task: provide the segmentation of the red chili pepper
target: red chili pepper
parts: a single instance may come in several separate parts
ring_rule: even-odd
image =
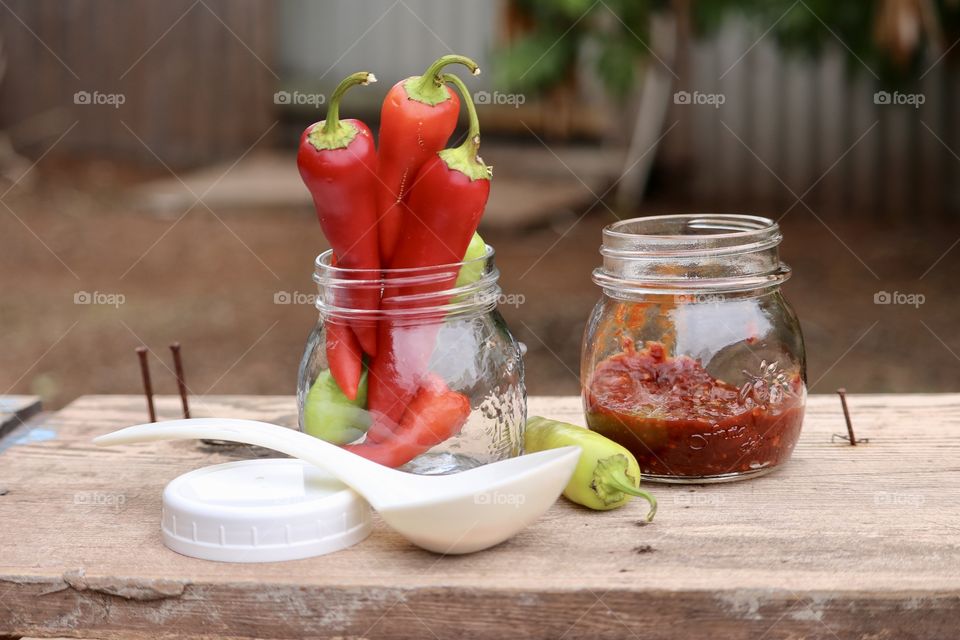
[[[470,126],[466,140],[458,147],[440,151],[422,167],[411,190],[399,239],[390,268],[419,268],[456,263],[462,259],[480,220],[489,195],[491,171],[478,155],[480,138],[478,117],[467,88],[458,77],[445,73],[443,79],[456,85],[463,94],[469,114]],[[391,427],[396,424],[426,371],[435,343],[435,338],[443,317],[418,324],[385,319],[378,323],[378,354],[370,363],[368,406],[375,423],[380,421]],[[381,306],[388,309],[398,294],[441,292],[453,287],[459,270],[450,268],[449,273],[427,284],[399,288],[386,285]],[[434,298],[430,305],[441,304]]]
[[[421,166],[445,146],[456,126],[460,105],[457,95],[441,81],[440,72],[447,65],[457,63],[467,66],[475,76],[480,70],[474,61],[459,55],[446,55],[433,62],[422,76],[413,76],[394,85],[385,98],[382,106],[378,158],[378,177],[379,243],[381,260],[384,265],[390,264],[399,235],[404,215],[403,202]]]
[[[394,431],[373,425],[367,435],[367,441],[356,445],[345,445],[345,449],[386,466],[399,467],[458,433],[470,415],[470,404],[466,396],[449,389],[442,379],[434,375],[428,375],[408,407],[398,428]],[[371,440],[371,435],[379,436],[377,441]],[[375,433],[379,427],[380,433]]]
[[[363,369],[363,352],[355,333],[344,320],[333,315],[325,320],[325,346],[328,366],[333,377],[341,391],[351,400],[355,400],[358,392]],[[338,263],[337,256],[333,254],[330,261],[331,265],[335,267]]]
[[[382,425],[389,430],[396,429],[405,409],[418,390],[428,366],[442,319],[413,319],[406,322],[382,318],[378,324],[378,338],[380,349],[369,365],[367,405],[374,425]],[[371,440],[376,440],[380,430],[375,430]],[[398,308],[388,302],[385,308]]]
[[[375,192],[376,174],[376,152],[371,131],[363,122],[353,119],[339,120],[339,103],[344,93],[352,86],[375,82],[374,74],[359,72],[349,76],[341,82],[332,95],[326,120],[307,127],[302,134],[298,151],[297,162],[301,177],[311,193],[322,229],[343,268],[379,270],[380,266],[377,230],[377,212]],[[353,349],[328,349],[328,357],[344,358],[343,362],[331,363],[331,370],[341,389],[350,397],[349,389],[356,390],[361,368],[359,351],[355,358]],[[379,291],[357,287],[341,303],[349,308],[374,309],[379,308]],[[363,350],[372,356],[376,353],[376,325],[353,323],[352,329]],[[342,332],[335,330],[339,335],[339,345],[348,343]]]
[[[325,324],[326,341],[325,346],[330,372],[343,394],[350,400],[355,400],[357,395],[363,368],[362,361],[362,351],[354,331],[345,323],[329,318]]]

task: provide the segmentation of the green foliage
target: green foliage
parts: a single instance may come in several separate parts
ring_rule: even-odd
[[[542,27],[514,41],[509,50],[496,55],[497,84],[510,90],[539,93],[562,83],[575,64],[577,52],[577,42],[570,34],[565,38],[562,31],[557,31],[552,27]]]
[[[583,52],[589,50],[594,58],[595,72],[611,95],[618,98],[626,95],[634,84],[636,63],[647,53],[648,25],[651,8],[663,4],[648,0],[523,0],[516,0],[516,5],[532,25],[531,29],[511,42],[508,48],[496,54],[497,82],[511,90],[540,93],[559,85],[571,77]]]
[[[636,81],[637,61],[649,55],[649,19],[653,11],[668,8],[670,2],[654,0],[515,0],[514,4],[529,21],[532,28],[496,55],[499,84],[516,91],[542,93],[570,79],[578,63],[587,51],[605,90],[612,96],[620,98],[628,94]],[[881,2],[861,0],[703,0],[690,3],[694,32],[700,36],[712,34],[729,19],[738,18],[754,26],[757,37],[769,28],[769,36],[790,53],[816,57],[828,47],[838,47],[846,55],[849,67],[856,70],[866,65],[886,84],[899,84],[918,77],[932,62],[926,54],[929,42],[925,39],[905,64],[896,64],[891,53],[879,46],[873,32]],[[936,0],[933,4],[948,47],[960,37],[960,3],[955,0]]]
[[[797,3],[792,0],[715,0],[710,2],[695,3],[693,16],[695,32],[700,35],[707,35],[717,30],[726,19],[734,17],[745,19],[755,27],[758,36],[769,28],[771,37],[788,52],[814,57],[823,52],[826,47],[836,47],[846,55],[848,67],[855,71],[862,71],[864,65],[878,75],[883,84],[898,85],[914,80],[934,62],[928,56],[929,39],[923,37],[918,47],[904,64],[896,64],[893,54],[878,45],[874,31],[882,3],[861,1],[839,2],[835,0],[807,0]],[[933,3],[936,18],[942,26],[947,46],[956,41],[960,24],[960,4],[952,0],[938,0]]]
[[[609,93],[618,98],[624,98],[633,86],[636,62],[639,53],[622,39],[609,39],[599,43],[599,53],[597,63],[597,73]]]

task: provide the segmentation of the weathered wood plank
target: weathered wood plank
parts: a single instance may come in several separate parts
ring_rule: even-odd
[[[83,635],[100,638],[255,637],[500,638],[504,637],[781,638],[953,638],[960,627],[960,395],[850,396],[857,433],[871,442],[854,448],[830,437],[845,430],[836,397],[812,396],[803,435],[790,465],[770,476],[736,484],[688,487],[653,486],[661,506],[655,524],[639,526],[645,507],[640,500],[612,513],[592,513],[561,501],[535,525],[496,549],[464,557],[440,557],[413,548],[377,520],[374,534],[361,545],[329,556],[286,563],[231,565],[188,559],[163,548],[159,535],[160,493],[166,482],[188,469],[251,455],[247,447],[213,448],[198,442],[154,443],[102,450],[88,444],[92,436],[145,418],[141,397],[93,396],[80,399],[44,424],[58,433],[55,440],[14,447],[0,455],[0,483],[10,491],[0,498],[0,634]],[[211,397],[196,405],[198,415],[246,416],[292,425],[296,412],[292,397]],[[578,398],[530,398],[529,412],[581,422]],[[161,418],[178,417],[177,398],[158,399]]]

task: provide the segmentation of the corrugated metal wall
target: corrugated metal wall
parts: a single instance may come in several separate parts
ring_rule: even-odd
[[[756,41],[763,31],[734,21],[712,38],[688,44],[687,66],[676,89],[723,94],[726,101],[721,107],[672,105],[666,122],[680,121],[676,129],[662,140],[662,158],[670,162],[681,159],[691,180],[672,185],[688,197],[726,207],[765,205],[786,209],[801,195],[810,206],[861,212],[880,218],[900,219],[939,218],[960,208],[960,127],[957,119],[960,96],[959,74],[942,63],[933,67],[914,90],[926,98],[921,108],[874,104],[877,81],[836,43],[822,58],[808,59],[779,51],[771,36]],[[360,68],[373,68],[386,86],[421,69],[434,58],[453,49],[476,57],[482,66],[490,68],[489,54],[497,45],[504,15],[502,2],[453,2],[446,0],[387,0],[311,2],[307,0],[286,0],[282,6],[280,56],[284,76],[328,88],[341,77]],[[470,84],[492,91],[490,72]]]
[[[373,70],[383,85],[389,86],[401,79],[421,72],[433,60],[446,53],[460,53],[472,56],[482,68],[488,67],[488,55],[495,45],[501,13],[501,1],[460,2],[447,0],[328,0],[321,2],[306,0],[284,0],[281,6],[281,30],[283,34],[279,46],[279,55],[284,76],[330,88],[343,76],[358,70]],[[470,83],[472,87],[485,88],[490,78],[489,73]]]
[[[876,78],[856,61],[848,66],[848,55],[837,42],[822,58],[808,59],[779,52],[771,38],[757,42],[757,30],[733,24],[713,39],[692,44],[681,89],[725,96],[722,107],[672,105],[667,122],[680,121],[676,131],[663,140],[667,157],[684,159],[693,180],[682,187],[696,199],[731,206],[746,202],[766,203],[786,209],[801,195],[812,206],[866,213],[881,219],[918,220],[956,215],[960,202],[960,113],[960,74],[943,62],[933,66],[916,87],[900,89],[905,93],[921,93],[925,102],[919,107],[875,104],[874,95],[879,88]]]

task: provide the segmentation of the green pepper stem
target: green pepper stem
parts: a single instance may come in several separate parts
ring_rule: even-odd
[[[467,67],[473,75],[479,75],[480,71],[479,67],[476,62],[465,56],[454,54],[451,54],[442,56],[432,63],[423,74],[416,82],[416,89],[420,92],[425,94],[430,92],[432,87],[440,87],[443,83],[441,79],[441,70],[446,66],[452,64],[461,64]]]
[[[466,103],[470,121],[468,134],[463,143],[457,147],[443,150],[437,153],[450,170],[457,171],[468,177],[471,181],[480,180],[489,180],[493,174],[491,168],[484,164],[478,154],[480,141],[479,122],[473,101],[467,88],[459,78],[452,74],[443,74],[443,81],[455,84],[463,95],[463,99]]]
[[[339,107],[341,99],[348,89],[357,85],[367,85],[377,81],[373,73],[363,71],[349,75],[337,86],[330,99],[328,110],[323,130],[323,134],[328,135],[332,135],[340,131],[341,126],[339,116]]]
[[[461,148],[473,158],[479,153],[480,135],[479,119],[476,110],[471,94],[465,84],[458,76],[446,72],[442,77],[443,82],[455,85],[458,89],[462,96],[467,108],[469,121],[469,127],[466,139],[458,148]]]
[[[646,517],[647,522],[652,521],[657,511],[657,501],[652,495],[645,491],[634,486],[622,479],[611,475],[604,478],[604,483],[610,487],[630,495],[644,498],[650,505],[650,509]]]
[[[431,64],[422,76],[412,76],[402,83],[409,99],[433,106],[446,102],[450,99],[449,91],[445,88],[441,73],[442,69],[447,65],[456,63],[465,65],[475,75],[480,74],[480,69],[474,61],[464,56],[458,55],[444,55]]]

